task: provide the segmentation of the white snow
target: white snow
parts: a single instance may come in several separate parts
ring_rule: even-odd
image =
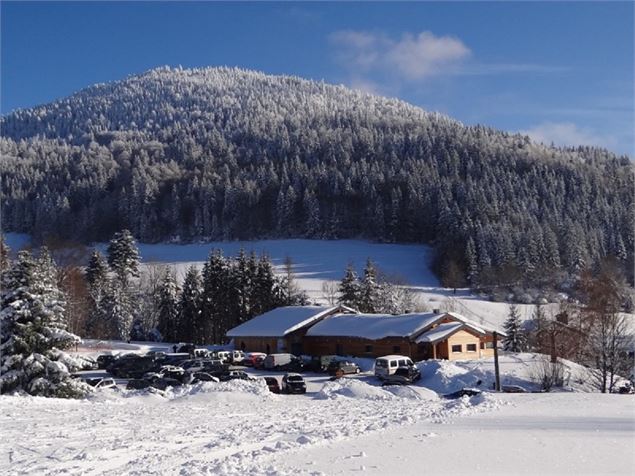
[[[459,330],[465,327],[463,323],[459,322],[446,322],[448,323],[443,323],[430,330],[423,333],[423,334],[416,338],[415,342],[420,343],[424,342],[433,343],[443,340],[450,336]]]
[[[272,337],[282,337],[289,333],[301,328],[321,318],[325,315],[336,310],[338,307],[312,306],[287,306],[274,309],[268,312],[254,318],[228,331],[227,336],[230,337],[253,336]]]
[[[410,336],[415,334],[443,317],[443,315],[432,313],[423,313],[421,314],[409,314],[396,316],[392,315],[370,314],[345,314],[329,317],[311,327],[307,332],[307,336],[351,336],[370,339],[379,339],[391,336]]]

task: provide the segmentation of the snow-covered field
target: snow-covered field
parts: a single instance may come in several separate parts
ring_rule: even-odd
[[[299,284],[314,302],[326,303],[322,290],[322,282],[340,282],[348,263],[353,263],[360,275],[368,258],[372,259],[380,270],[388,276],[400,279],[416,292],[420,304],[430,309],[452,310],[482,324],[500,326],[508,316],[508,304],[492,302],[473,294],[467,289],[458,289],[455,295],[452,289],[443,288],[430,268],[433,251],[429,246],[412,244],[385,244],[356,240],[320,240],[288,239],[284,240],[267,240],[240,242],[215,242],[200,244],[139,244],[140,255],[145,266],[157,264],[167,264],[173,266],[181,278],[185,275],[185,270],[191,265],[201,267],[213,248],[221,249],[226,256],[235,256],[242,246],[247,252],[267,253],[281,272],[285,257],[291,257]],[[28,244],[29,239],[27,235],[8,233],[7,242],[13,251]],[[527,319],[531,317],[533,305],[518,305],[521,318]],[[104,252],[106,244],[95,245]]]
[[[543,394],[487,394],[455,400],[440,399],[434,392],[420,387],[399,387],[388,390],[356,378],[334,383],[321,376],[322,382],[312,378],[307,396],[272,395],[260,382],[207,383],[162,394],[104,389],[85,401],[0,396],[0,474],[157,474],[166,475],[281,474],[422,474],[465,474],[484,471],[499,474],[633,474],[634,400],[632,396],[573,393]]]

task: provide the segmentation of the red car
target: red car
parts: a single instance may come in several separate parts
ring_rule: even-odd
[[[270,391],[273,393],[279,394],[281,391],[278,380],[274,377],[264,377],[265,381]]]
[[[258,362],[262,362],[266,356],[266,354],[264,353],[257,352],[254,352],[246,354],[245,358],[243,362],[243,365],[254,367],[256,367],[256,363]]]

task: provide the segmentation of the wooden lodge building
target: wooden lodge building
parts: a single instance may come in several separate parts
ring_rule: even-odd
[[[278,308],[256,317],[228,331],[227,337],[233,339],[235,348],[247,351],[268,353],[283,352],[316,356],[335,355],[362,357],[377,357],[390,354],[407,355],[414,360],[437,359],[460,360],[493,356],[493,331],[452,312],[433,312],[398,315],[374,314],[361,314],[350,308],[341,305],[332,307],[310,306],[292,306]]]

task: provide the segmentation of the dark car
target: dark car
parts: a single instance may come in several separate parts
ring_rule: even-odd
[[[112,364],[116,361],[116,356],[108,354],[102,354],[104,355],[99,355],[97,358],[97,364],[99,369],[106,369]]]
[[[132,379],[128,381],[126,388],[128,390],[136,390],[145,389],[149,387],[150,387],[151,383],[149,380],[141,379]]]
[[[137,355],[134,357],[126,357],[118,359],[108,368],[109,372],[119,378],[140,378],[144,373],[155,370],[156,366],[154,359]]]
[[[281,392],[289,394],[302,394],[306,393],[306,384],[303,377],[296,373],[287,373],[282,379]]]
[[[331,361],[327,367],[327,372],[331,375],[336,375],[355,374],[360,373],[360,369],[358,365],[352,362],[346,361]]]
[[[193,373],[188,373],[184,380],[185,383],[190,384],[195,384],[201,382],[219,382],[219,378],[216,377],[206,372],[191,372]]]
[[[295,373],[304,371],[305,367],[304,363],[301,359],[297,357],[293,357],[288,363],[280,365],[275,367],[275,369],[287,372],[291,372]]]
[[[270,391],[273,393],[279,394],[281,391],[280,386],[278,380],[274,377],[264,377],[265,381]]]
[[[159,390],[164,390],[169,387],[174,387],[182,385],[182,382],[178,380],[170,378],[161,378],[152,382],[150,386]]]
[[[417,381],[421,378],[421,374],[419,370],[416,366],[404,366],[396,369],[394,373],[384,377],[384,381],[383,385],[409,385]]]
[[[482,392],[481,390],[474,388],[464,388],[457,391],[444,395],[444,398],[451,399],[456,399],[460,398],[464,396],[475,396],[481,394]]]
[[[252,379],[246,372],[238,370],[233,370],[226,372],[222,373],[219,377],[220,381],[226,381],[239,379],[242,380],[252,380]]]

